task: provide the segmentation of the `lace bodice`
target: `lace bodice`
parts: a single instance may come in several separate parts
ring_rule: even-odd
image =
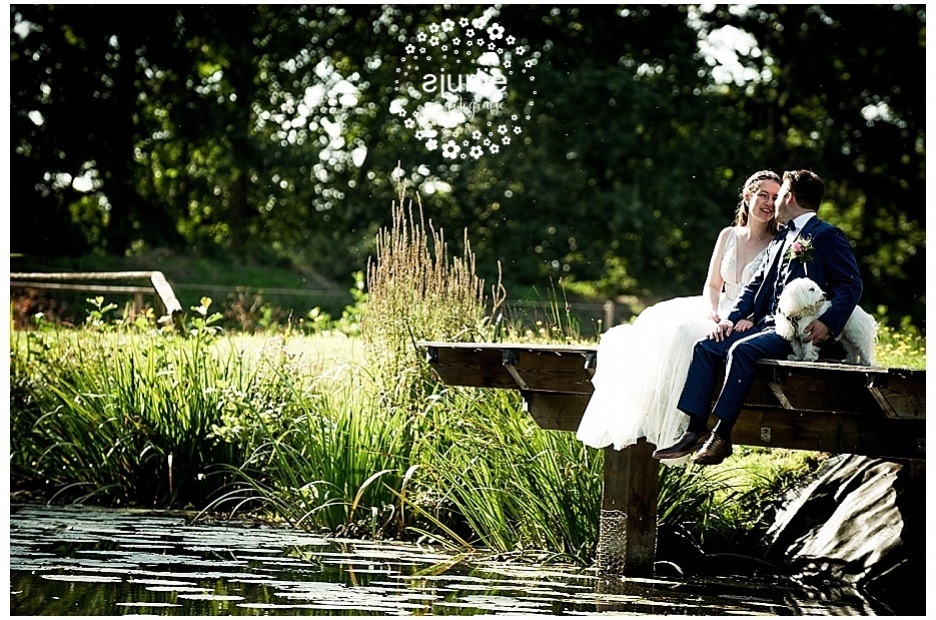
[[[740,295],[744,287],[753,277],[766,254],[766,248],[759,253],[746,265],[739,269],[738,262],[738,238],[737,227],[733,227],[726,241],[722,258],[720,273],[726,284],[719,303],[720,314],[726,312],[734,303]]]

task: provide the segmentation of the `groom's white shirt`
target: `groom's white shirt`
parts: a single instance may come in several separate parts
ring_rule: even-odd
[[[795,228],[787,232],[786,238],[781,252],[786,252],[786,250],[801,233],[804,227],[811,218],[816,217],[816,212],[808,212],[803,214],[802,214],[792,220]]]

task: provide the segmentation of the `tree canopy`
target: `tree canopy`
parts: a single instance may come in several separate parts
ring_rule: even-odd
[[[650,299],[698,292],[718,230],[732,222],[739,186],[753,170],[811,168],[828,181],[821,216],[844,229],[853,242],[866,285],[861,305],[922,324],[925,311],[925,7],[921,5],[612,6],[302,5],[12,5],[11,9],[11,250],[31,255],[138,254],[157,247],[222,256],[231,252],[294,261],[340,279],[364,268],[378,229],[389,222],[397,182],[420,194],[427,218],[450,233],[467,229],[482,275],[494,275],[500,260],[508,288],[536,286],[561,277],[572,289],[604,295],[635,294]],[[468,117],[459,143],[450,127],[420,128],[414,110],[429,89],[462,72],[472,30],[501,46],[488,74],[508,86],[485,100],[500,110]],[[426,74],[422,89],[400,79]],[[416,42],[440,53],[420,52]]]

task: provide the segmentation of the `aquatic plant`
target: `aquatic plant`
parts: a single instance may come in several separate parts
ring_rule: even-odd
[[[258,439],[243,464],[227,466],[238,480],[206,508],[211,510],[252,511],[262,512],[299,527],[327,530],[341,535],[383,537],[399,535],[405,528],[404,512],[399,507],[398,496],[405,493],[414,445],[414,428],[409,415],[399,410],[386,409],[376,400],[366,372],[358,367],[345,366],[339,378],[331,375],[320,378],[313,392],[293,395],[290,417]]]
[[[453,388],[441,392],[429,411],[440,419],[436,424],[439,440],[429,442],[422,457],[423,476],[419,481],[433,491],[439,509],[447,508],[459,516],[466,526],[464,537],[478,547],[506,552],[529,550],[545,550],[583,560],[591,555],[596,542],[601,493],[601,461],[570,434],[542,431],[523,410],[519,393],[501,390],[478,391],[466,388]]]
[[[282,368],[253,363],[234,347],[215,347],[214,318],[207,315],[208,300],[203,300],[190,324],[189,336],[157,330],[155,321],[103,323],[96,312],[82,330],[50,329],[42,325],[38,330],[16,334],[11,380],[18,386],[11,400],[11,462],[20,482],[57,500],[67,501],[166,506],[200,504],[226,481],[211,475],[213,465],[243,461],[251,439],[226,440],[218,431],[232,412],[247,403],[254,415],[237,428],[252,435],[269,432],[267,426],[288,408],[285,378],[291,375]]]

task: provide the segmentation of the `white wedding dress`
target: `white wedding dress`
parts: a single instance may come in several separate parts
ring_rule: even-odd
[[[598,347],[596,371],[592,379],[594,391],[578,428],[577,438],[587,445],[596,448],[611,446],[618,450],[634,444],[642,437],[659,448],[671,446],[687,428],[689,418],[675,407],[687,377],[693,344],[713,329],[714,323],[708,316],[707,304],[701,295],[667,300],[645,309],[633,323],[615,326],[603,334]],[[719,315],[725,316],[766,255],[766,248],[740,271],[737,259],[737,228],[733,228],[725,243],[720,272],[725,282],[719,305]],[[663,462],[670,465],[686,464],[690,457]]]

